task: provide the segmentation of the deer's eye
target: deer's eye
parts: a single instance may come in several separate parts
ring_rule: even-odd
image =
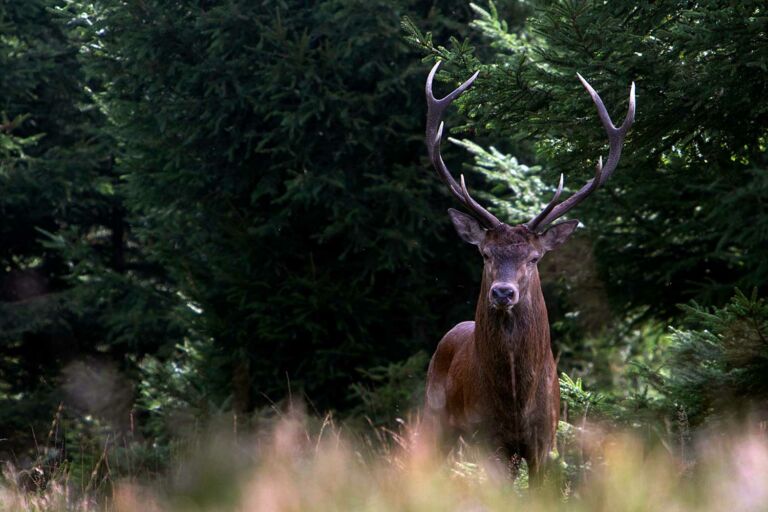
[[[536,265],[538,262],[540,258],[539,257],[535,257],[528,261],[529,265]]]
[[[489,251],[482,251],[482,255],[483,259],[487,261],[490,260],[491,256]]]

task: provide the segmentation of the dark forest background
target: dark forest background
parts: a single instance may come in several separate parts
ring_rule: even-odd
[[[113,435],[163,454],[176,437],[204,422],[234,417],[246,427],[289,397],[350,421],[388,425],[419,404],[428,357],[446,329],[473,316],[482,259],[455,235],[445,211],[453,202],[427,163],[424,141],[424,79],[435,59],[445,60],[436,87],[447,92],[479,69],[479,80],[450,113],[452,143],[443,145],[451,167],[464,173],[477,197],[507,222],[522,222],[550,197],[559,172],[573,191],[588,179],[607,142],[589,98],[575,77],[578,71],[599,91],[615,120],[624,116],[630,82],[637,85],[638,113],[618,169],[610,183],[573,212],[584,224],[573,241],[540,263],[564,397],[571,417],[589,415],[631,426],[654,424],[653,435],[679,437],[679,431],[764,408],[768,392],[768,306],[762,296],[768,276],[768,20],[763,1],[498,1],[495,5],[407,0],[247,1],[243,0],[27,1],[0,2],[0,456],[20,464],[40,456],[40,444],[56,447],[44,456],[65,460],[73,447]]]

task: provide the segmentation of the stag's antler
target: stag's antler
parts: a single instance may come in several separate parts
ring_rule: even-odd
[[[441,63],[438,61],[431,70],[428,76],[425,89],[428,108],[426,134],[429,157],[439,176],[448,186],[453,195],[466,207],[481,224],[490,229],[502,224],[498,219],[475,201],[470,195],[466,187],[463,174],[460,177],[460,184],[454,179],[443,160],[440,151],[443,128],[442,116],[447,107],[459,96],[472,85],[480,72],[477,72],[465,82],[442,99],[435,98],[432,91],[432,85],[434,77]]]
[[[599,95],[581,75],[577,74],[578,78],[589,93],[596,106],[599,116],[608,136],[609,142],[609,153],[604,167],[601,156],[598,160],[595,177],[587,182],[582,188],[562,203],[557,204],[563,186],[563,177],[561,173],[559,186],[554,197],[540,213],[525,225],[529,230],[534,231],[549,224],[566,213],[582,201],[609,178],[616,168],[620,158],[624,139],[634,120],[635,112],[635,83],[631,83],[628,112],[619,129],[615,127]]]

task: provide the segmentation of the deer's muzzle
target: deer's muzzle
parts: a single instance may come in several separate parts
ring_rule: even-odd
[[[497,308],[510,308],[517,304],[519,297],[519,291],[516,285],[508,283],[499,283],[493,285],[490,290],[490,300],[492,305]]]

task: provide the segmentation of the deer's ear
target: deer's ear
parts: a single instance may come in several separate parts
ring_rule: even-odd
[[[579,223],[579,220],[569,220],[553,225],[540,235],[540,240],[542,243],[545,250],[549,251],[557,247],[563,243],[572,235]]]
[[[462,239],[468,243],[475,245],[479,245],[483,240],[485,236],[485,231],[475,219],[468,215],[451,208],[447,211],[457,232]]]

